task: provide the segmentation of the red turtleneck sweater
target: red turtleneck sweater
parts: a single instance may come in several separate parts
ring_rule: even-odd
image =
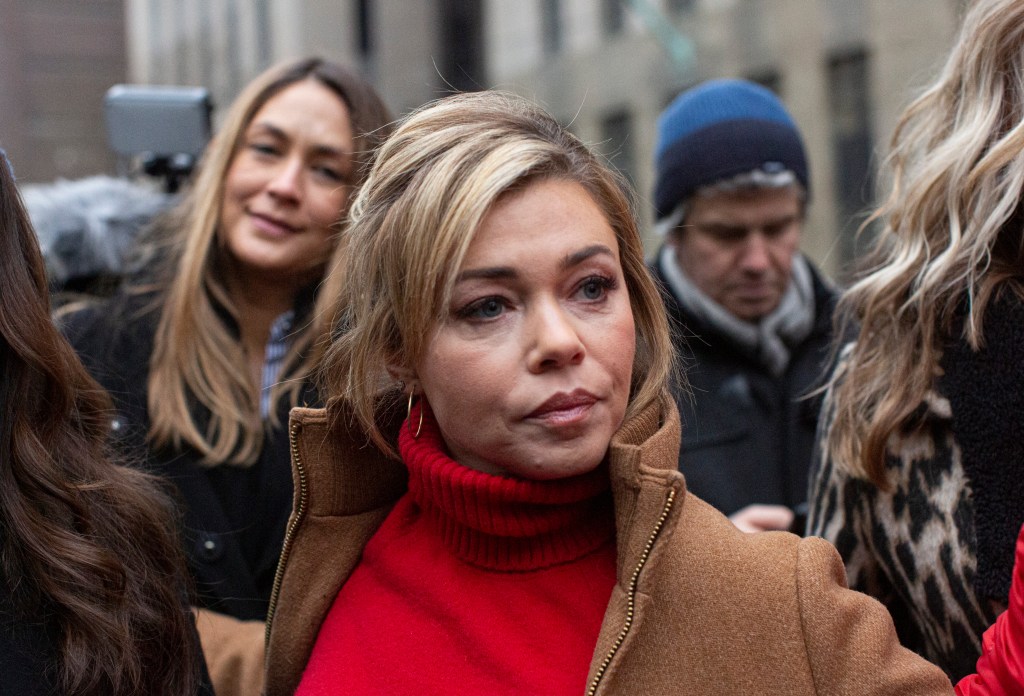
[[[603,468],[572,479],[539,482],[505,478],[471,470],[450,459],[428,410],[418,439],[403,426],[398,448],[410,472],[409,488],[364,549],[362,559],[336,598],[320,630],[296,696],[345,694],[579,694],[585,690],[587,674],[615,576],[614,525],[607,471]]]

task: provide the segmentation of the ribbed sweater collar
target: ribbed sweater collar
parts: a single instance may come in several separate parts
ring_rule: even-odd
[[[426,521],[435,526],[449,550],[463,561],[487,569],[506,572],[536,570],[573,561],[601,547],[614,536],[614,523],[608,471],[605,464],[586,474],[566,479],[535,481],[493,475],[467,468],[448,456],[438,427],[427,407],[419,436],[415,438],[407,420],[399,434],[399,451],[409,471],[409,495],[422,510]],[[410,421],[418,424],[420,404],[412,410]]]

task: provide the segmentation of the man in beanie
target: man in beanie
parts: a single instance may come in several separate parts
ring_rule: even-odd
[[[674,331],[674,339],[690,388],[676,394],[684,427],[679,463],[689,489],[722,511],[745,531],[792,528],[803,532],[798,512],[806,503],[808,473],[820,400],[802,398],[820,384],[828,356],[835,294],[798,249],[810,193],[806,157],[797,126],[776,96],[761,86],[741,80],[715,80],[699,85],[675,98],[658,120],[655,202],[658,228],[666,239],[651,269],[661,284]]]

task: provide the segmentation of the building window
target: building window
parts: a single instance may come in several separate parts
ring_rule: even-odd
[[[602,149],[610,163],[635,186],[636,161],[633,137],[633,126],[631,114],[624,108],[607,113],[601,120],[601,131]]]
[[[834,181],[841,270],[842,277],[850,277],[857,259],[871,242],[870,229],[858,237],[857,232],[873,199],[874,179],[871,164],[872,142],[870,119],[868,60],[865,52],[859,51],[833,57],[828,64],[829,99],[834,160]]]
[[[359,0],[357,4],[357,44],[360,55],[364,62],[372,60],[375,49],[373,30],[372,0]]]
[[[622,33],[625,22],[625,16],[623,4],[626,0],[601,0],[602,25],[604,34],[608,36],[614,36]]]
[[[777,95],[781,97],[781,80],[779,74],[773,70],[754,74],[748,76],[749,80],[764,87]]]
[[[543,45],[545,53],[551,55],[559,53],[562,47],[563,33],[561,13],[561,0],[542,0],[542,29]]]
[[[666,8],[670,13],[679,14],[692,11],[696,6],[698,0],[666,0]]]
[[[442,43],[447,49],[440,66],[445,84],[458,91],[474,91],[482,89],[486,86],[486,77],[484,73],[483,27],[482,0],[443,0],[440,4],[441,9]]]
[[[697,84],[691,82],[671,89],[671,90],[663,94],[660,110],[662,111],[666,108],[678,97],[684,92],[696,85]]]

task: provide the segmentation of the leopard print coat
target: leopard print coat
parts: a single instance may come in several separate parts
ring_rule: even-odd
[[[950,401],[936,390],[929,392],[921,406],[924,427],[912,433],[892,437],[889,443],[886,462],[890,491],[883,491],[841,462],[832,461],[824,448],[835,415],[832,389],[825,396],[816,447],[809,502],[808,534],[824,537],[836,546],[846,563],[850,587],[878,598],[891,611],[902,643],[943,668],[954,681],[973,671],[981,649],[981,635],[1002,608],[976,596],[973,582],[977,566],[974,509],[971,487],[963,465],[961,450],[954,437]],[[837,371],[845,366],[841,356]]]

